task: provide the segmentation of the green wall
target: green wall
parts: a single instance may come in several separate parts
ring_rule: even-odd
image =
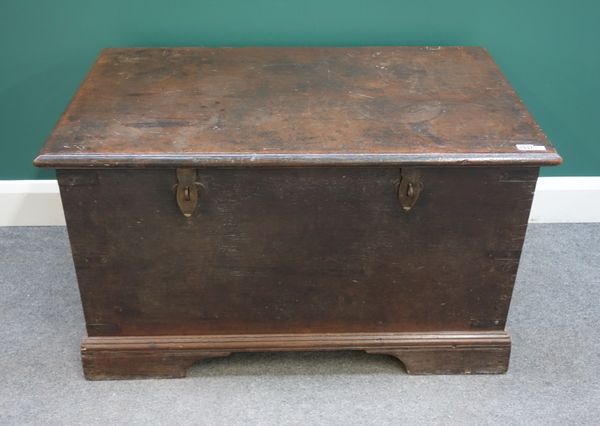
[[[51,178],[53,172],[33,169],[31,161],[63,110],[100,49],[104,47],[200,45],[214,46],[273,45],[439,45],[479,45],[486,46],[564,158],[564,166],[545,169],[543,175],[600,175],[600,13],[600,1],[508,0],[298,0],[161,0],[51,0],[2,0],[0,6],[0,179]]]

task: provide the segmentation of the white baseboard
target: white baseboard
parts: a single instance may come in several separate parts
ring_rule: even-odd
[[[54,226],[65,225],[65,221],[59,191],[57,180],[5,180],[0,182],[0,226]]]
[[[600,222],[600,177],[540,177],[538,181],[529,220],[530,223],[577,223]]]
[[[600,177],[542,177],[538,181],[530,217],[530,223],[573,223],[600,222]],[[53,180],[6,180],[0,182],[0,226],[61,226],[65,224],[57,182]]]

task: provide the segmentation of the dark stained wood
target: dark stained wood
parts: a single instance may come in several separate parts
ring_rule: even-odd
[[[394,168],[289,168],[285,169],[207,169],[198,171],[198,179],[204,187],[195,214],[186,219],[177,206],[173,190],[176,180],[175,170],[58,170],[58,175],[89,336],[273,333],[394,332],[445,330],[503,330],[537,176],[537,168],[436,168],[419,170],[424,190],[408,215],[402,208],[395,192],[401,172]]]
[[[195,361],[239,351],[318,350],[358,350],[395,356],[414,374],[463,373],[501,373],[507,370],[511,340],[504,330],[539,167],[562,161],[484,50],[479,48],[371,47],[365,48],[105,49],[34,163],[56,168],[89,337],[81,345],[86,378],[182,377]],[[534,145],[534,151],[518,150],[517,144]]]
[[[391,355],[398,358],[409,374],[436,374],[503,373],[507,370],[510,351],[510,339],[506,332],[443,333],[439,333],[301,334],[282,335],[278,334],[252,335],[126,337],[90,337],[83,341],[81,350],[85,377],[91,380],[167,377],[172,378],[185,377],[187,369],[196,362],[209,358],[226,356],[232,352],[262,351],[351,350],[363,350],[369,353]]]
[[[369,165],[517,164],[528,165],[558,164],[561,159],[526,110],[486,51],[475,47],[365,47],[361,48],[244,48],[104,49],[34,164],[46,167],[149,167]],[[547,151],[519,151],[517,144],[539,145]]]

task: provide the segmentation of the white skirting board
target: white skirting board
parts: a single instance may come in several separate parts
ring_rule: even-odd
[[[542,177],[538,179],[532,207],[529,219],[529,223],[579,223],[600,222],[600,176],[592,177]]]
[[[57,180],[0,180],[0,226],[50,226],[65,225],[65,221],[59,191]]]
[[[539,178],[530,217],[530,223],[573,223],[600,222],[600,176],[596,177],[545,177]],[[0,226],[60,226],[65,224],[57,182],[53,180],[6,180],[0,182]]]

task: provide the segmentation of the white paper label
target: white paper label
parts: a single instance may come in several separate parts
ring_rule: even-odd
[[[516,148],[520,151],[546,151],[546,147],[545,146],[529,144],[516,144]]]

